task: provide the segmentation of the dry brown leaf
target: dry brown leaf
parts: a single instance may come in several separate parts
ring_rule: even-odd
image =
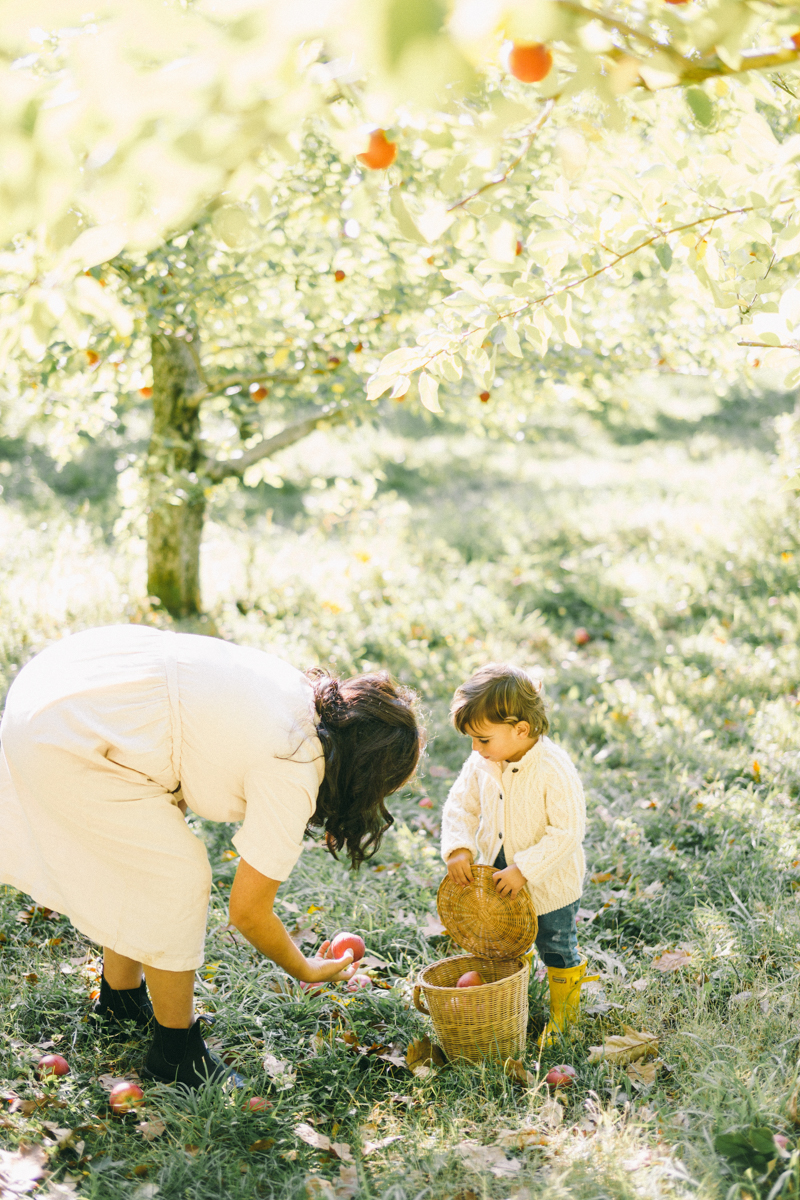
[[[341,1167],[339,1171],[339,1180],[334,1182],[334,1195],[341,1200],[347,1200],[356,1195],[359,1189],[359,1183],[357,1173],[355,1166],[349,1166],[347,1167]]]
[[[614,872],[598,872],[590,875],[590,882],[597,884],[607,882],[618,877]]]
[[[36,1196],[36,1200],[74,1200],[77,1187],[79,1181],[68,1176],[58,1182],[49,1179],[47,1186],[47,1190],[43,1192],[37,1192]]]
[[[560,1103],[553,1098],[549,1098],[544,1103],[538,1113],[539,1118],[548,1128],[553,1129],[557,1128],[563,1120],[563,1109]]]
[[[407,1066],[407,1062],[400,1052],[391,1052],[381,1053],[376,1056],[379,1060],[387,1062],[394,1066],[401,1067]]]
[[[166,1125],[162,1120],[158,1119],[141,1121],[136,1125],[136,1129],[140,1132],[146,1141],[152,1141],[163,1135],[166,1131]]]
[[[410,1043],[406,1052],[406,1064],[415,1075],[425,1075],[429,1073],[432,1064],[436,1066],[443,1066],[446,1061],[444,1054],[439,1046],[431,1042],[430,1038],[426,1036]]]
[[[524,1067],[523,1061],[510,1058],[504,1063],[504,1071],[506,1075],[526,1086],[536,1086],[536,1077]]]
[[[326,1151],[331,1150],[331,1142],[330,1138],[314,1129],[310,1124],[303,1122],[294,1127],[294,1131],[295,1135],[306,1143],[314,1148]]]
[[[249,1146],[249,1152],[264,1152],[270,1150],[275,1144],[275,1139],[271,1138],[262,1138],[264,1139],[259,1139]]]
[[[330,1149],[332,1153],[343,1162],[351,1163],[354,1161],[351,1149],[348,1143],[331,1142]]]
[[[692,965],[692,961],[690,955],[683,950],[677,950],[666,952],[652,962],[653,969],[662,972],[669,972],[676,971],[685,966]]]
[[[404,1135],[398,1134],[388,1136],[374,1141],[368,1140],[363,1143],[362,1154],[365,1157],[399,1140],[403,1140]]]
[[[615,1035],[607,1038],[602,1046],[590,1046],[589,1063],[604,1061],[617,1065],[623,1065],[656,1055],[658,1051],[658,1038],[646,1031],[637,1031],[629,1026],[623,1026],[623,1035]]]
[[[123,1077],[115,1077],[109,1074],[105,1074],[97,1077],[97,1082],[106,1092],[110,1093],[116,1085],[127,1080]]]
[[[549,1144],[550,1138],[538,1130],[526,1126],[516,1130],[502,1130],[498,1132],[497,1144],[504,1148],[523,1149],[532,1146],[544,1146]]]
[[[24,1146],[18,1151],[10,1151],[0,1150],[0,1197],[4,1200],[13,1200],[33,1190],[44,1171],[46,1162],[46,1154],[42,1146]]]
[[[657,1064],[654,1062],[632,1062],[626,1068],[626,1073],[633,1083],[642,1086],[650,1086],[655,1083],[657,1070]]]
[[[638,991],[644,991],[648,986],[649,981],[646,979],[640,979],[633,981],[630,985],[631,989]]]
[[[454,1152],[459,1156],[467,1167],[479,1174],[488,1171],[498,1177],[514,1175],[521,1169],[521,1162],[516,1159],[508,1160],[501,1146],[484,1146],[468,1140],[453,1147]]]
[[[438,918],[429,912],[425,916],[424,920],[420,928],[425,937],[430,938],[443,935],[447,932],[446,928]]]

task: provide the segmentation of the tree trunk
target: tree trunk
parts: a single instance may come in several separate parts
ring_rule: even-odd
[[[167,335],[154,335],[151,340],[153,380],[153,426],[147,461],[148,503],[148,593],[175,617],[191,616],[200,613],[199,556],[206,502],[204,486],[207,481],[197,476],[205,460],[200,443],[200,396],[201,384],[195,359],[185,339]]]

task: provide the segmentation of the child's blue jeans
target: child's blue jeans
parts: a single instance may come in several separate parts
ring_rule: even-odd
[[[535,944],[539,955],[545,966],[564,969],[577,966],[582,960],[578,951],[576,927],[576,917],[581,900],[577,900],[572,903],[556,910],[538,916],[538,930]],[[502,847],[493,865],[497,869],[505,869],[508,864]]]

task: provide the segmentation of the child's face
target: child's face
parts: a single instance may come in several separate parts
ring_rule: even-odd
[[[502,761],[517,762],[534,745],[537,739],[530,736],[530,726],[526,720],[513,725],[502,723],[485,722],[476,728],[467,727],[464,733],[472,739],[472,749],[489,761]]]

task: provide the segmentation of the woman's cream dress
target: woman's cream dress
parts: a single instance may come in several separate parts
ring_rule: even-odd
[[[0,731],[0,881],[31,895],[35,901],[64,914],[88,938],[148,965],[175,971],[194,969],[202,962],[211,873],[204,845],[189,829],[177,804],[182,797],[199,816],[215,821],[242,823],[232,842],[244,859],[267,877],[285,881],[299,857],[306,825],[313,812],[325,765],[315,727],[313,692],[307,677],[277,657],[214,638],[165,632],[139,625],[99,628],[74,634],[44,650],[24,667],[10,689]]]

